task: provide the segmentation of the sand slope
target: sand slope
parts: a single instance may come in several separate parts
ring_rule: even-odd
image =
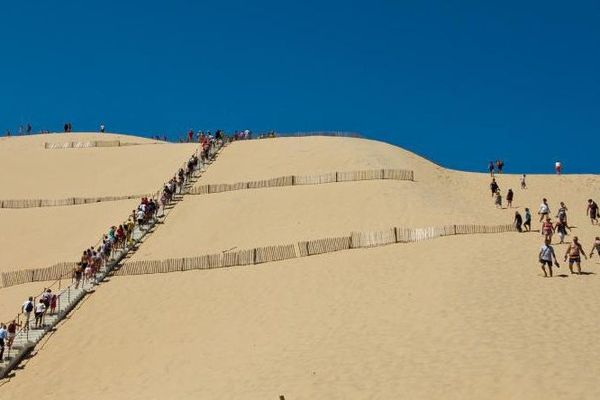
[[[86,301],[14,378],[0,387],[0,398],[34,398],[143,399],[151,398],[262,399],[285,395],[287,399],[372,399],[387,398],[434,399],[576,399],[600,397],[597,335],[600,328],[599,270],[598,257],[583,263],[590,275],[570,276],[564,263],[556,279],[541,279],[536,255],[542,238],[537,233],[455,236],[418,243],[348,251],[247,267],[132,277],[114,277]],[[390,167],[415,169],[416,182],[364,182],[232,192],[205,196],[188,196],[133,258],[160,258],[201,254],[230,247],[272,244],[364,228],[479,222],[484,224],[511,223],[515,210],[495,210],[488,190],[489,176],[445,170],[402,150],[378,142],[333,138],[295,138],[236,143],[226,149],[199,183],[223,183],[289,174]],[[570,207],[569,220],[588,251],[592,238],[600,232],[585,216],[585,202],[588,197],[600,198],[600,180],[594,176],[530,176],[528,191],[518,189],[518,175],[498,177],[503,193],[511,186],[516,192],[515,206],[537,209],[541,197],[547,196],[554,214],[561,199]],[[556,250],[561,256],[566,247],[560,244]],[[311,160],[304,164],[296,153]]]
[[[0,175],[0,185],[3,189],[1,195],[2,199],[28,199],[32,198],[57,199],[72,197],[88,197],[150,193],[156,191],[186,160],[194,151],[197,146],[193,144],[157,144],[147,139],[129,136],[106,134],[49,134],[6,138],[0,142],[0,168],[4,173]],[[130,142],[150,143],[146,145],[104,148],[58,149],[51,150],[42,148],[45,140],[59,143],[74,140],[122,140]]]
[[[114,279],[98,291],[54,336],[12,381],[0,389],[1,394],[10,398],[33,396],[37,398],[111,398],[134,399],[168,397],[191,398],[257,399],[276,398],[281,393],[292,399],[329,398],[334,399],[408,397],[413,399],[514,398],[596,398],[600,393],[595,381],[600,369],[596,360],[600,345],[596,341],[599,319],[598,280],[594,275],[544,280],[537,277],[532,263],[523,264],[523,254],[515,249],[515,233],[495,236],[445,238],[425,243],[346,252],[244,268]],[[42,372],[47,387],[26,384]],[[79,383],[73,386],[65,382],[64,376]]]

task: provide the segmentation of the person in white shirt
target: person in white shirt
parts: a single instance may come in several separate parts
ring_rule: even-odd
[[[42,299],[40,299],[38,304],[36,305],[35,310],[35,327],[38,328],[42,327],[43,325],[42,323],[44,314],[46,309],[46,307]]]
[[[560,267],[555,254],[553,246],[550,245],[550,240],[546,239],[540,250],[539,257],[539,262],[541,263],[541,267],[544,273],[544,277],[553,277],[552,268],[553,262],[554,260],[554,265],[558,268]],[[547,264],[549,275],[546,271],[545,267]]]
[[[556,161],[555,164],[555,170],[557,175],[561,175],[562,170],[562,166],[560,161]]]
[[[546,199],[545,197],[542,201],[542,202],[539,207],[538,213],[540,216],[540,222],[542,222],[550,213],[550,209]]]

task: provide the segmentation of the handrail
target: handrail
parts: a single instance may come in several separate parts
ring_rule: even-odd
[[[42,292],[33,297],[33,303],[35,309],[36,302],[47,290],[53,288],[58,284],[58,292],[57,296],[58,308],[58,313],[68,313],[70,308],[63,308],[61,312],[60,299],[66,292],[69,298],[67,307],[71,306],[70,298],[71,288],[78,289],[80,282],[84,291],[86,283],[93,286],[94,282],[101,282],[112,270],[151,230],[159,220],[158,212],[160,204],[155,213],[148,222],[140,226],[135,220],[132,235],[132,243],[126,243],[120,248],[112,248],[108,258],[103,260],[102,264],[96,274],[88,280],[83,276],[82,282],[74,279],[71,271],[62,275],[45,287]],[[21,324],[21,319],[25,317],[22,307],[20,311],[11,321],[16,321],[18,328],[15,337],[24,334],[27,341],[29,341],[30,319],[28,319]],[[199,158],[194,170],[191,171],[189,175],[185,174],[180,186],[180,193],[185,193],[186,187],[189,186],[190,180],[195,177],[196,172],[204,166],[202,160]],[[209,161],[223,147],[225,143],[212,142],[207,152]],[[62,280],[71,274],[71,283],[61,290]],[[163,202],[163,218],[169,215],[171,211],[165,212],[164,208],[167,204]],[[158,200],[162,191],[162,187],[156,193],[156,199]],[[12,342],[6,355],[9,356],[12,349]],[[94,247],[98,245],[104,237],[103,234]],[[182,164],[183,169],[187,167],[188,162]],[[197,148],[192,157],[198,155],[198,150]],[[7,371],[6,367],[1,371],[4,375]],[[137,227],[138,237],[134,237]],[[47,310],[42,318],[45,318]]]

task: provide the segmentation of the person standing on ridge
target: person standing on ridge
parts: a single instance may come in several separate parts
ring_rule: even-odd
[[[555,170],[557,175],[561,175],[562,171],[562,165],[560,161],[556,161],[555,164]]]
[[[581,245],[578,241],[578,236],[573,237],[573,242],[568,247],[564,257],[565,262],[568,258],[569,268],[572,275],[574,273],[573,268],[573,264],[577,264],[578,274],[581,274],[581,255],[583,255],[587,261],[587,256],[584,250]]]
[[[493,177],[494,177],[494,168],[495,170],[494,162],[492,161],[490,161],[488,167],[489,173],[490,171],[490,176]]]
[[[592,225],[599,223],[598,222],[598,206],[595,201],[591,200],[593,199],[588,199],[588,203],[586,213],[590,218]]]
[[[546,239],[540,250],[539,257],[539,262],[541,263],[541,267],[544,273],[544,277],[548,277],[548,273],[546,271],[545,266],[548,266],[549,277],[553,276],[552,270],[553,260],[554,264],[557,268],[561,268],[557,260],[554,249],[549,240]]]
[[[100,133],[104,133],[105,131],[105,126],[102,122],[100,125]]]

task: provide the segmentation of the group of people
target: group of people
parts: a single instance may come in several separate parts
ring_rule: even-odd
[[[541,224],[541,233],[544,237],[544,242],[538,255],[540,264],[545,277],[553,277],[552,266],[560,267],[552,243],[553,234],[557,234],[559,238],[559,244],[565,244],[565,238],[572,227],[569,225],[567,214],[568,209],[565,203],[561,201],[556,216],[556,222],[553,223],[551,217],[551,210],[548,201],[545,197],[541,203],[538,210],[539,220]],[[571,273],[581,274],[581,257],[588,258],[588,257],[580,242],[578,237],[574,236],[572,241],[567,247],[564,257],[564,261],[568,262],[568,266]],[[590,219],[593,225],[598,224],[598,204],[592,199],[588,199],[587,204],[586,214]],[[596,251],[600,256],[600,237],[595,237],[589,256],[591,258]],[[577,272],[572,268],[577,266]]]
[[[98,274],[114,256],[115,252],[133,245],[135,229],[145,230],[152,221],[157,218],[160,207],[165,207],[171,202],[175,193],[181,193],[185,184],[200,164],[205,162],[212,156],[212,152],[222,143],[215,137],[204,135],[201,139],[201,147],[199,156],[195,154],[191,156],[183,167],[179,169],[176,175],[164,185],[158,199],[143,197],[126,221],[116,226],[111,226],[106,234],[102,236],[101,243],[95,248],[93,246],[83,251],[81,258],[72,271],[72,282],[76,289],[87,283],[96,283]],[[30,321],[33,315],[34,328],[45,328],[45,323],[44,319],[47,314],[54,314],[60,298],[47,287],[39,298],[30,297],[22,304],[21,309],[24,318],[21,325],[16,318],[7,324],[0,323],[0,363],[4,358],[5,347],[11,348],[19,327],[26,331],[30,329]]]
[[[495,178],[493,176],[490,186],[491,194],[494,200],[494,203],[497,208],[503,208],[503,197],[499,186]],[[513,189],[509,188],[506,195],[506,199],[507,207],[511,209],[513,205],[514,195]],[[527,189],[526,179],[526,175],[522,175],[521,179],[521,189]]]
[[[564,201],[560,201],[556,214],[554,222],[551,217],[551,210],[547,199],[543,198],[538,210],[539,222],[541,224],[540,231],[544,238],[544,242],[539,253],[539,260],[545,277],[552,277],[552,266],[560,267],[552,244],[553,235],[557,235],[559,239],[558,244],[564,244],[566,236],[568,236],[572,228],[569,224],[567,214],[568,208]],[[581,257],[588,258],[577,236],[568,245],[563,260],[568,263],[570,272],[581,274]],[[519,211],[515,211],[513,223],[518,232],[529,232],[532,228],[532,214],[530,208],[525,208],[523,216]],[[598,204],[592,199],[587,199],[586,214],[590,219],[592,225],[599,225],[600,210]],[[502,208],[502,197],[499,186],[493,175],[492,167],[494,163],[490,162],[490,171],[492,178],[490,185],[491,193],[497,208]],[[596,237],[592,245],[592,249],[588,256],[592,257],[595,251],[600,255],[600,237]],[[513,190],[509,189],[506,195],[507,207],[512,207],[514,196]],[[522,189],[527,189],[526,176],[524,173],[520,179]],[[556,166],[556,174],[561,174],[561,165],[557,161]],[[501,168],[497,170],[501,173]]]
[[[495,173],[501,174],[503,173],[504,161],[502,160],[498,160],[494,161],[490,161],[488,165],[488,171],[493,178]]]

